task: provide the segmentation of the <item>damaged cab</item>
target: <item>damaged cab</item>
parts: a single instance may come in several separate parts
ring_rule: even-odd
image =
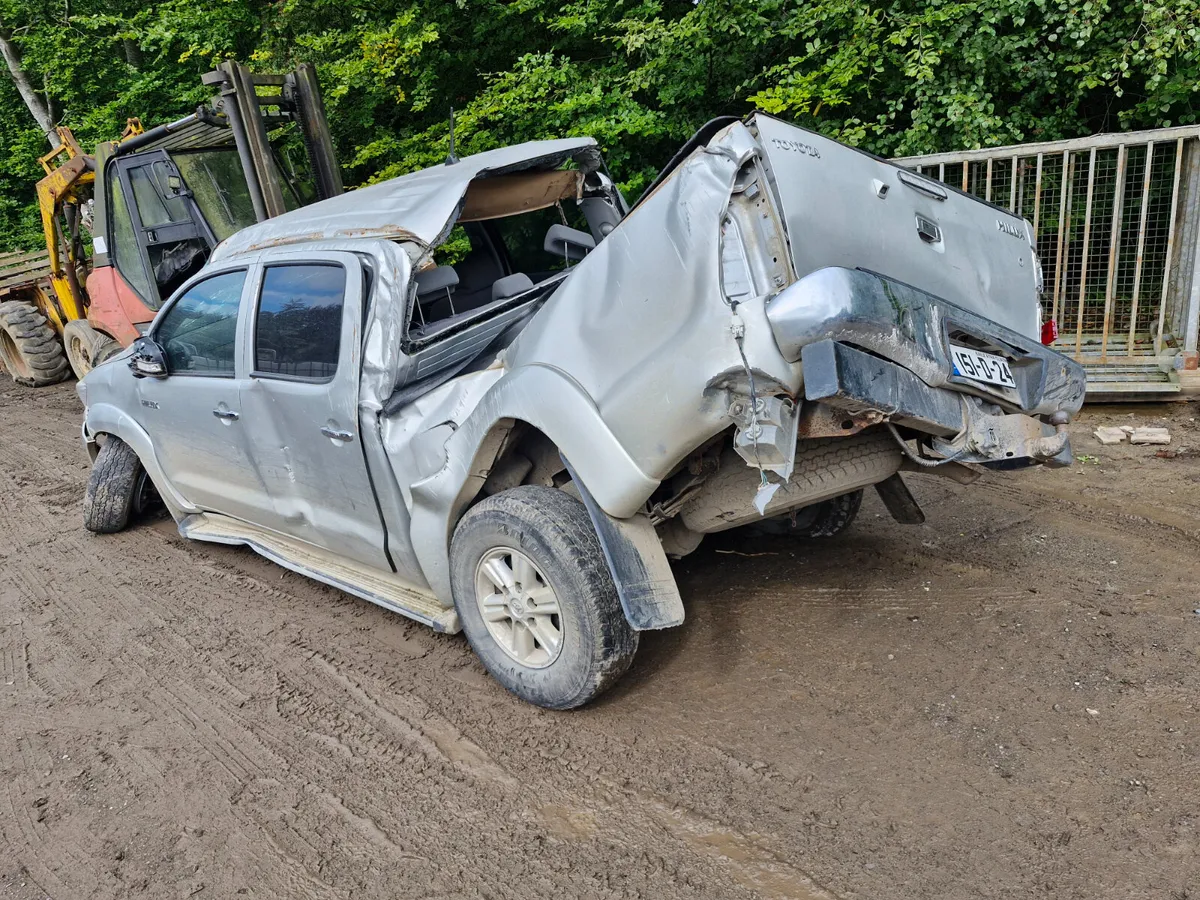
[[[122,529],[154,486],[187,538],[250,546],[283,565],[447,632],[463,631],[489,672],[516,695],[549,708],[578,707],[612,684],[629,666],[641,631],[679,625],[685,610],[667,559],[691,553],[706,534],[757,523],[802,534],[831,535],[851,523],[864,489],[874,486],[898,521],[921,522],[921,512],[900,476],[905,470],[971,480],[969,463],[1066,465],[1070,457],[1066,426],[1085,394],[1082,369],[1038,341],[1040,269],[1027,223],[1002,209],[762,114],[711,123],[690,140],[632,210],[626,206],[591,139],[546,141],[489,151],[312,205],[236,233],[164,306],[143,340],[83,381],[84,439],[95,462],[85,507],[87,526],[99,532]]]

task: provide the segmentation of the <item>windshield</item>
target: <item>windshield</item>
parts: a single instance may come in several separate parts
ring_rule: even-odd
[[[196,204],[219,242],[242,229],[256,223],[253,204],[237,151],[233,148],[172,153],[172,158],[193,195]]]

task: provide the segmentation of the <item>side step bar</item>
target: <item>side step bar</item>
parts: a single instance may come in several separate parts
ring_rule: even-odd
[[[188,516],[179,523],[179,531],[184,538],[233,545],[245,545],[277,564],[427,625],[439,632],[456,633],[462,629],[454,607],[447,608],[432,594],[409,584],[396,576],[338,557],[318,547],[219,514],[203,513]]]

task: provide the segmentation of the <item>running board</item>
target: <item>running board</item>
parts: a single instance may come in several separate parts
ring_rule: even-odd
[[[456,610],[443,606],[435,596],[403,581],[396,576],[338,557],[326,550],[226,516],[210,513],[186,516],[179,524],[179,531],[185,538],[231,545],[245,545],[277,564],[427,625],[439,632],[456,634],[461,628]]]

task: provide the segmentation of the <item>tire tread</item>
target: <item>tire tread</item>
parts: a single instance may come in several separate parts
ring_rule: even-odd
[[[0,328],[8,333],[32,376],[18,375],[12,365],[6,365],[9,373],[18,384],[30,387],[39,387],[61,382],[71,373],[61,344],[56,334],[43,314],[32,304],[20,301],[7,301],[0,304]]]
[[[474,603],[474,596],[459,596],[467,593],[466,577],[457,564],[463,542],[460,537],[491,522],[509,522],[536,532],[551,548],[562,566],[578,570],[586,587],[585,602],[591,603],[595,614],[591,648],[584,648],[592,657],[584,681],[555,696],[533,696],[492,673],[505,687],[526,699],[548,708],[567,709],[581,706],[611,687],[630,667],[638,646],[638,634],[627,622],[598,537],[587,511],[579,501],[559,489],[539,486],[522,486],[490,496],[468,511],[459,524],[452,547],[452,567],[456,570],[455,587],[456,604]],[[475,636],[468,630],[468,639],[486,666],[486,657],[481,653]],[[485,632],[483,640],[492,640]]]
[[[127,444],[114,436],[109,436],[101,448],[90,475],[86,490],[83,510],[85,527],[96,534],[107,534],[119,532],[128,525],[134,505],[138,476],[141,464],[136,452]]]

